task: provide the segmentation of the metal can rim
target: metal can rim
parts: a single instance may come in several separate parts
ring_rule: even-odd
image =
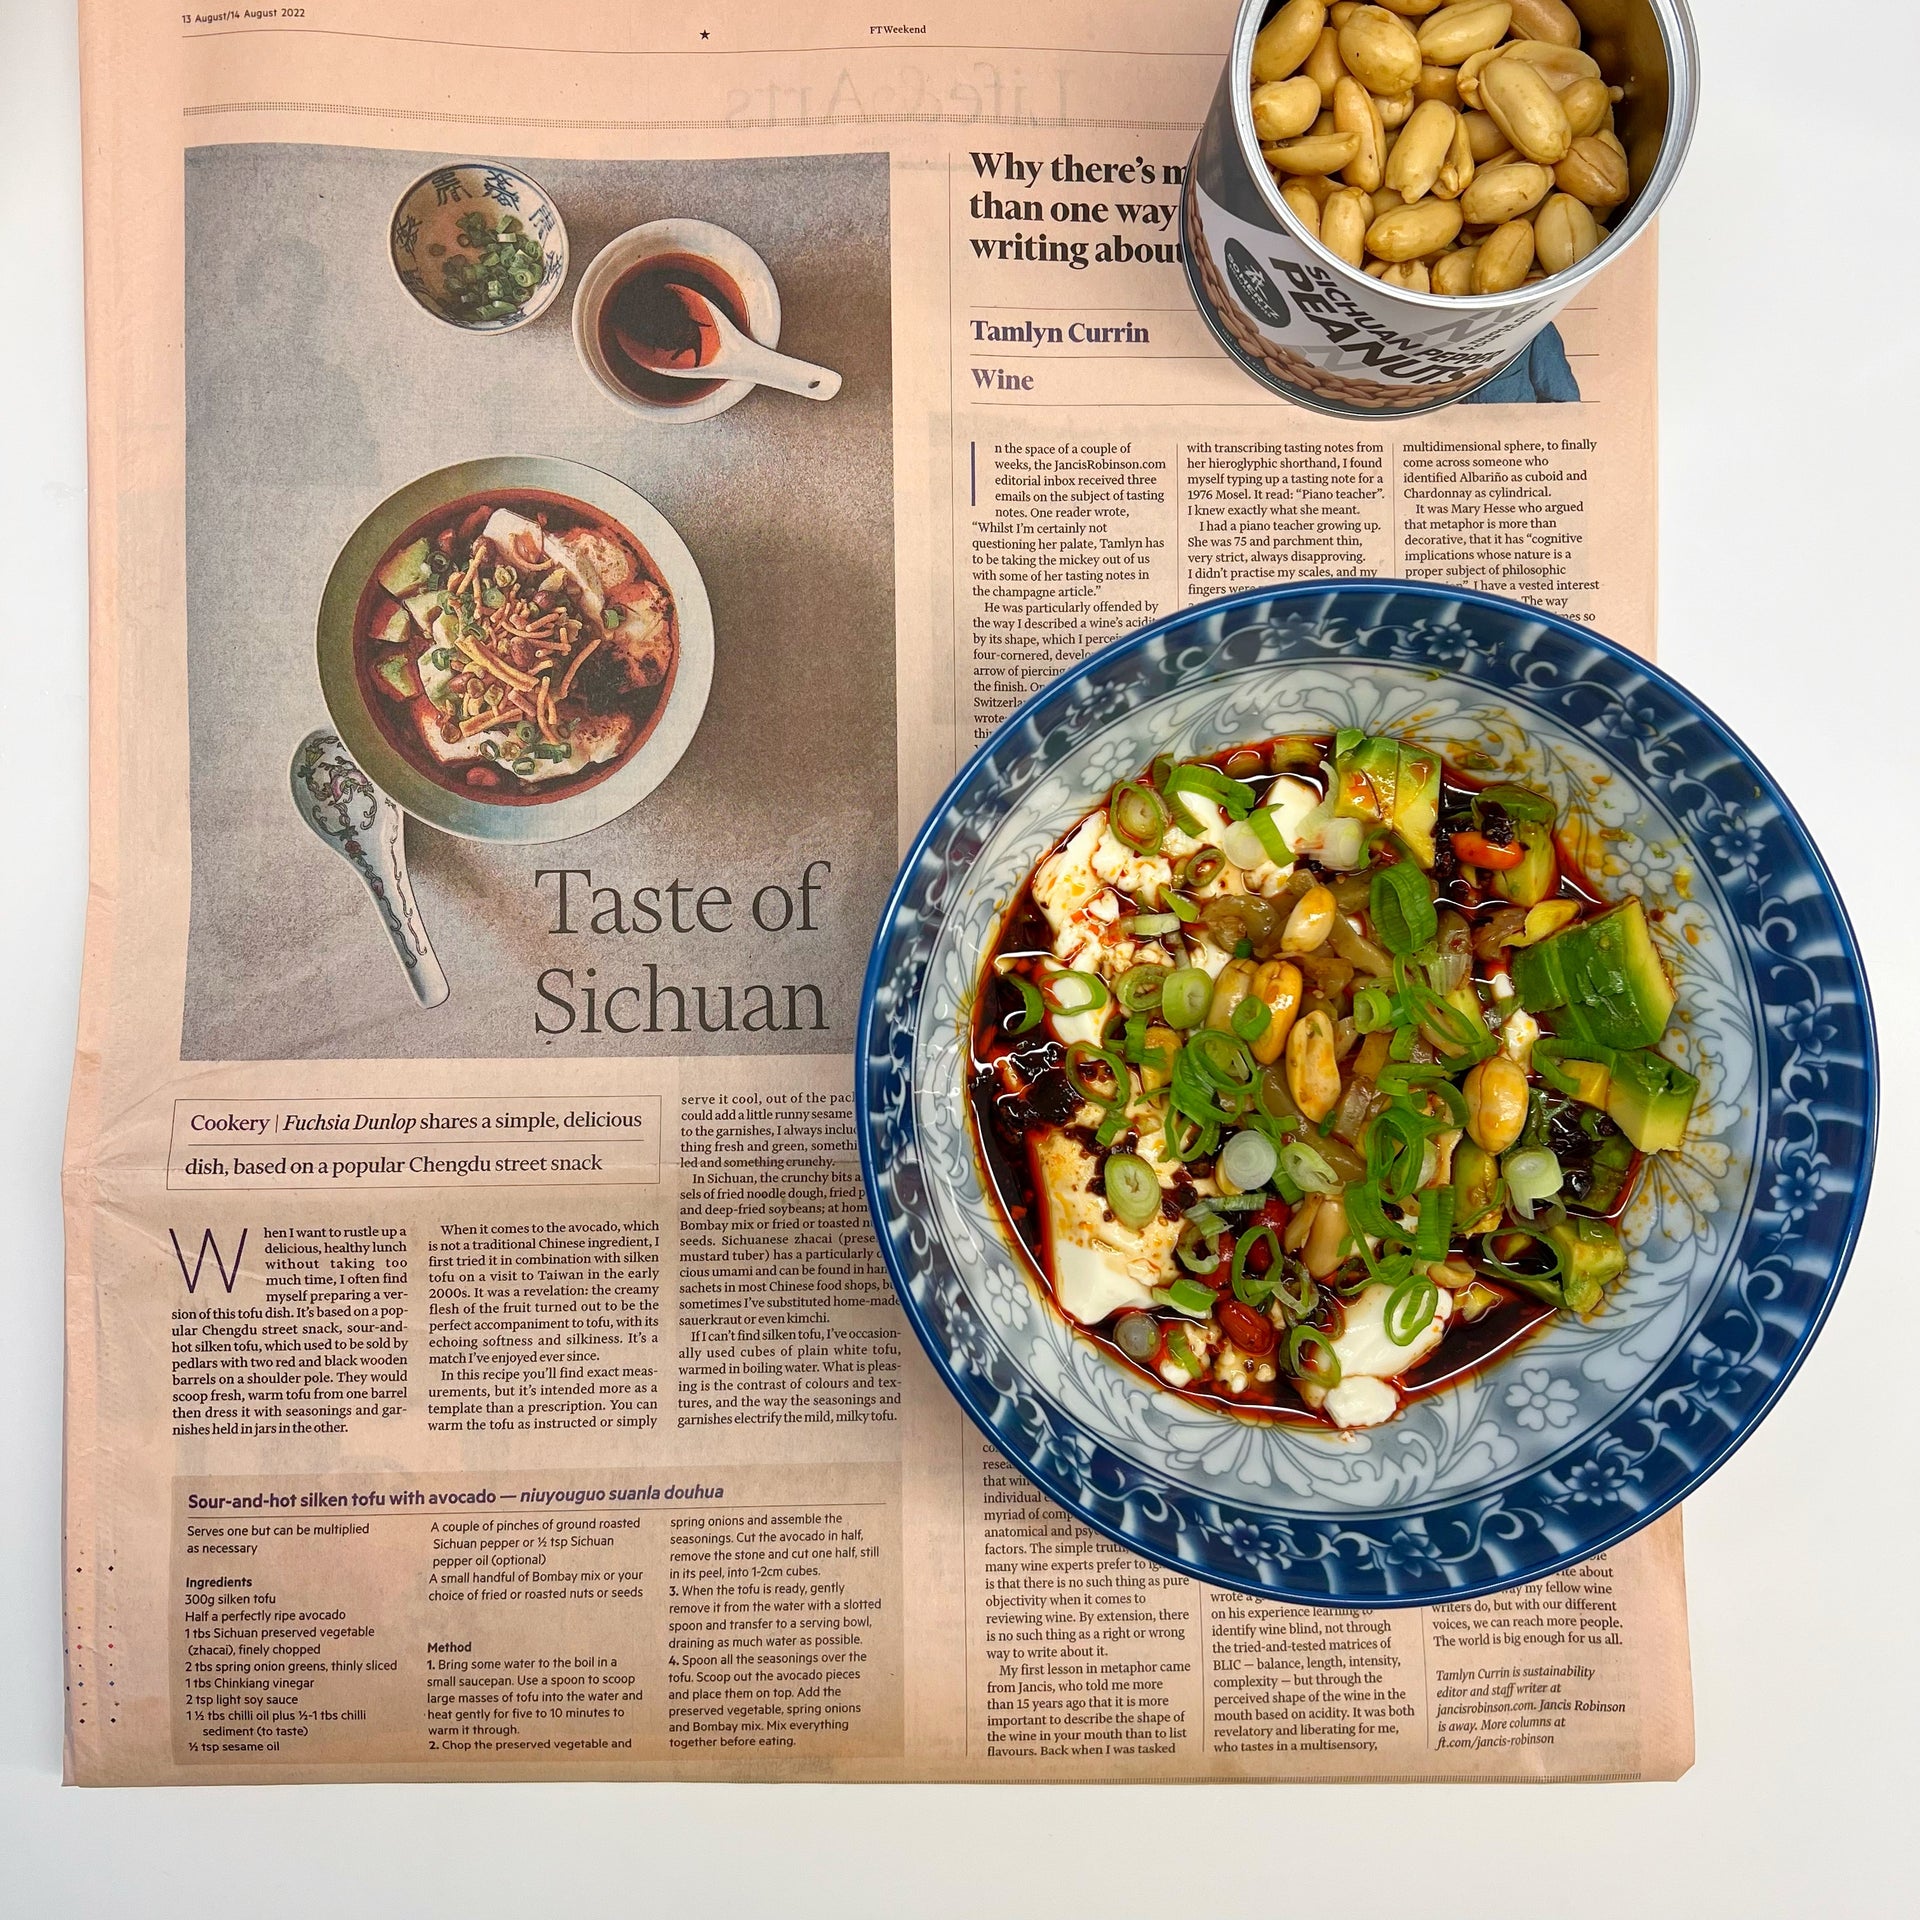
[[[1695,130],[1699,89],[1699,44],[1686,0],[1647,0],[1666,53],[1668,68],[1668,113],[1658,158],[1626,219],[1595,252],[1575,266],[1533,284],[1497,294],[1437,295],[1399,287],[1386,288],[1330,251],[1306,229],[1283,198],[1264,159],[1251,117],[1251,52],[1272,0],[1243,0],[1229,59],[1235,133],[1242,163],[1266,207],[1284,231],[1301,242],[1342,279],[1438,312],[1489,311],[1532,304],[1559,291],[1573,291],[1618,257],[1637,238],[1658,211],[1684,163]]]

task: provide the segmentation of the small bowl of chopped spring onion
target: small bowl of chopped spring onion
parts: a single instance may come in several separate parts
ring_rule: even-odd
[[[565,280],[569,258],[567,232],[558,210],[545,190],[523,173],[500,163],[473,161],[437,167],[419,177],[400,195],[389,224],[389,254],[400,283],[424,311],[447,324],[468,332],[501,333],[532,322],[552,304]]]

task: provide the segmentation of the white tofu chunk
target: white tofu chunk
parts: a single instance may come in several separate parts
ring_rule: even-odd
[[[1340,1384],[1329,1390],[1306,1378],[1295,1383],[1307,1406],[1323,1411],[1342,1429],[1377,1425],[1393,1417],[1400,1400],[1391,1382],[1411,1370],[1440,1343],[1452,1314],[1452,1294],[1441,1288],[1432,1319],[1407,1346],[1396,1345],[1387,1332],[1384,1315],[1392,1289],[1374,1283],[1347,1304],[1344,1327],[1332,1347],[1341,1369]]]

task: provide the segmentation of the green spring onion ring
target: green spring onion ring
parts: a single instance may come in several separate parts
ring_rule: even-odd
[[[1400,1282],[1389,1296],[1383,1315],[1383,1324],[1390,1340],[1397,1346],[1408,1347],[1431,1322],[1438,1305],[1439,1289],[1430,1277],[1422,1273]]]
[[[1064,1073],[1070,1087],[1081,1099],[1092,1105],[1124,1113],[1131,1097],[1132,1075],[1124,1060],[1116,1052],[1079,1039],[1069,1046],[1064,1063]],[[1089,1062],[1098,1063],[1112,1075],[1115,1085],[1114,1091],[1108,1092],[1086,1082],[1082,1070]]]
[[[1007,1023],[1007,1031],[1016,1035],[1030,1032],[1039,1027],[1045,1016],[1045,1004],[1040,993],[1024,976],[1012,974],[1007,976],[1019,992],[1022,1002],[1022,1012]]]
[[[1137,1231],[1158,1216],[1161,1210],[1161,1191],[1157,1177],[1148,1163],[1137,1154],[1110,1154],[1105,1164],[1103,1179],[1107,1201],[1117,1219],[1126,1226]]]
[[[1173,970],[1163,981],[1160,1010],[1168,1025],[1176,1029],[1198,1028],[1210,1007],[1213,993],[1213,981],[1203,970],[1195,967],[1182,967]]]
[[[1267,805],[1253,810],[1248,814],[1248,824],[1259,840],[1268,857],[1277,865],[1288,865],[1292,859],[1291,851],[1278,825],[1275,810]]]
[[[1533,1071],[1553,1090],[1570,1098],[1578,1096],[1579,1086],[1572,1076],[1562,1070],[1558,1063],[1567,1055],[1567,1043],[1553,1036],[1542,1035],[1534,1041],[1529,1058]]]
[[[1205,1320],[1211,1317],[1217,1298],[1213,1290],[1194,1280],[1177,1278],[1165,1287],[1153,1289],[1151,1296],[1156,1303],[1197,1320]]]
[[[1401,862],[1375,870],[1369,893],[1369,912],[1375,937],[1391,954],[1408,955],[1427,945],[1437,935],[1437,917],[1430,881],[1417,865]]]
[[[1110,995],[1106,983],[1099,975],[1088,971],[1072,969],[1057,969],[1044,976],[1041,989],[1048,1011],[1061,1016],[1076,1016],[1097,1011],[1109,1004]],[[1063,982],[1073,982],[1085,989],[1083,997],[1071,1003],[1064,1002],[1058,997],[1057,990]]]
[[[1115,995],[1123,1011],[1129,1015],[1147,1014],[1158,1010],[1168,972],[1165,968],[1142,964],[1131,967],[1119,977],[1114,989]]]
[[[1163,895],[1163,904],[1183,926],[1191,924],[1199,918],[1200,910],[1197,904],[1181,894],[1166,891]]]
[[[1109,797],[1109,820],[1117,838],[1139,855],[1152,856],[1158,852],[1171,822],[1171,813],[1165,801],[1151,786],[1132,781],[1122,781],[1113,788]]]
[[[1274,1285],[1271,1297],[1278,1301],[1288,1318],[1297,1321],[1306,1319],[1317,1308],[1320,1290],[1311,1278],[1303,1272],[1298,1277],[1298,1294],[1290,1293],[1283,1281]]]
[[[1201,1363],[1189,1344],[1182,1329],[1176,1325],[1164,1328],[1164,1334],[1167,1357],[1189,1374],[1197,1377],[1201,1369]]]
[[[1551,1254],[1552,1266],[1542,1272],[1528,1272],[1512,1267],[1492,1252],[1490,1242],[1494,1235],[1481,1235],[1479,1252],[1468,1254],[1469,1264],[1486,1276],[1546,1296],[1542,1290],[1564,1279],[1566,1264],[1564,1254],[1551,1242],[1530,1234],[1531,1244]],[[1502,1233],[1520,1232],[1525,1230],[1510,1227],[1497,1230]]]
[[[1119,931],[1131,937],[1155,938],[1177,931],[1182,924],[1177,914],[1169,912],[1161,913],[1147,912],[1125,916],[1116,924]]]
[[[1225,853],[1208,844],[1185,856],[1178,871],[1178,884],[1190,890],[1203,888],[1217,878],[1227,863]]]
[[[1364,987],[1355,992],[1353,1002],[1353,1018],[1356,1031],[1364,1036],[1395,1024],[1393,998],[1381,987]]]
[[[1242,1283],[1253,1283],[1257,1277],[1247,1272],[1247,1262],[1254,1248],[1264,1242],[1268,1247],[1270,1258],[1269,1272],[1278,1272],[1283,1256],[1278,1234],[1272,1225],[1263,1223],[1249,1228],[1236,1239],[1231,1266],[1231,1279],[1235,1294],[1245,1300]]]
[[[1296,1326],[1288,1333],[1286,1355],[1287,1372],[1297,1378],[1306,1378],[1329,1391],[1339,1384],[1342,1375],[1341,1364],[1332,1342],[1323,1331],[1309,1326]],[[1309,1369],[1303,1364],[1301,1354],[1311,1344],[1324,1359]]]
[[[1266,1003],[1250,992],[1236,1005],[1230,1018],[1231,1031],[1240,1039],[1250,1044],[1258,1039],[1271,1023],[1272,1015]]]
[[[1311,1143],[1297,1139],[1280,1150],[1278,1167],[1305,1193],[1332,1194],[1340,1191],[1342,1183],[1326,1160]]]
[[[1184,1052],[1191,1057],[1194,1072],[1207,1086],[1218,1092],[1231,1094],[1250,1089],[1257,1075],[1255,1063],[1244,1042],[1231,1033],[1209,1028],[1194,1033],[1187,1042]]]

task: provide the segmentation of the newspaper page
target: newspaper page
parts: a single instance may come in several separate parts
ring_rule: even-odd
[[[1535,1588],[1424,1612],[1328,1611],[1239,1598],[1121,1552],[1048,1503],[966,1424],[920,1356],[881,1267],[856,1168],[851,1053],[863,964],[899,850],[961,758],[1036,686],[1095,646],[1183,603],[1263,581],[1381,573],[1473,582],[1532,598],[1646,650],[1653,640],[1654,245],[1607,271],[1485,400],[1405,424],[1342,423],[1281,403],[1224,359],[1191,306],[1179,261],[1178,188],[1232,28],[1228,5],[617,8],[355,1],[212,9],[87,0],[84,20],[94,659],[92,898],[69,1144],[68,1773],[83,1784],[541,1777],[902,1779],[1676,1778],[1692,1757],[1679,1517]],[[353,652],[442,566],[476,499],[545,587],[519,605],[536,638],[566,616],[571,540],[599,554],[623,642],[601,680],[613,767],[528,832],[499,785],[539,800],[552,682],[527,674],[524,728],[486,754],[396,731],[418,689]],[[638,228],[840,386],[828,403],[762,388],[693,422],[607,390],[629,255],[590,326],[573,318],[605,248]],[[424,309],[408,248],[474,254],[455,324]],[[368,779],[338,735],[379,721],[385,785]],[[655,573],[591,541],[642,528]],[[498,281],[558,295],[517,326]],[[678,651],[660,649],[660,592],[678,598]],[[462,467],[461,502],[408,489]]]

